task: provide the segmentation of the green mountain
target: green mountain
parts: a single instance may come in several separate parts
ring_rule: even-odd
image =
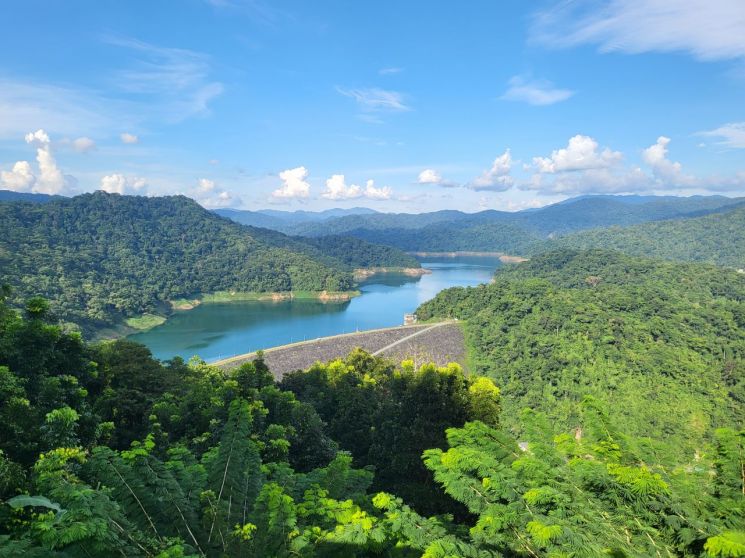
[[[23,201],[33,203],[46,203],[53,200],[65,199],[63,196],[45,194],[33,193],[17,192],[9,190],[0,190],[0,202],[10,202]]]
[[[647,438],[647,457],[659,460],[661,455],[689,458],[707,449],[716,428],[741,425],[745,419],[745,274],[706,265],[663,262],[633,257],[614,252],[597,250],[587,252],[565,251],[552,252],[497,273],[494,284],[445,290],[417,310],[419,318],[457,318],[465,321],[473,372],[489,377],[502,389],[505,421],[519,432],[518,416],[524,407],[544,412],[559,428],[572,429],[580,422],[580,404],[588,395],[608,406],[610,416],[627,434]]]
[[[320,236],[328,234],[340,234],[354,236],[371,242],[391,245],[406,251],[454,251],[461,250],[494,251],[522,254],[526,253],[534,242],[576,231],[599,227],[624,226],[651,221],[692,217],[724,210],[743,201],[722,196],[666,197],[642,196],[585,196],[538,209],[510,213],[491,210],[470,214],[457,211],[442,211],[419,214],[383,214],[348,216],[326,220],[322,223],[307,222],[282,229],[289,233],[307,236]]]
[[[10,285],[17,301],[32,295],[42,295],[51,301],[52,309],[62,319],[80,324],[87,333],[118,323],[131,316],[168,313],[170,300],[222,291],[255,292],[328,291],[347,291],[353,288],[352,271],[355,266],[418,265],[399,251],[385,247],[375,247],[357,239],[345,244],[340,254],[340,239],[308,242],[291,238],[274,231],[242,226],[217,216],[184,196],[153,198],[122,196],[98,192],[42,204],[0,203],[0,257],[1,281]]]
[[[345,216],[366,215],[378,213],[371,209],[358,207],[346,209],[336,208],[316,212],[300,210],[295,211],[267,210],[252,211],[226,208],[213,210],[216,214],[230,219],[241,224],[258,227],[269,228],[283,232],[291,232],[293,228],[302,223],[319,223],[331,219]]]
[[[536,252],[559,248],[585,249],[599,247],[617,250],[625,253],[666,259],[703,262],[733,267],[740,269],[745,267],[745,207],[738,207],[729,211],[693,218],[653,222],[627,227],[613,227],[584,231],[572,234],[534,246],[529,250]]]

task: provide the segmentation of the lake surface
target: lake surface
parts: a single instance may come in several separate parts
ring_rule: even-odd
[[[196,355],[209,361],[304,340],[363,330],[402,325],[404,313],[411,313],[422,303],[432,298],[443,289],[455,286],[470,286],[489,282],[500,262],[497,258],[476,257],[428,258],[422,260],[422,266],[431,270],[431,274],[415,278],[397,274],[376,275],[360,285],[361,296],[346,302],[327,303],[311,300],[297,300],[280,302],[256,301],[203,304],[189,311],[176,312],[162,325],[147,331],[130,336],[131,339],[147,345],[158,359],[168,359],[178,355],[186,359]]]

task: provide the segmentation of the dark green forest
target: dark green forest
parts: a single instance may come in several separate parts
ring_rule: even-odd
[[[24,298],[41,295],[50,301],[52,310],[59,319],[77,324],[88,334],[120,322],[124,318],[145,313],[166,314],[170,309],[167,301],[220,291],[259,292],[318,291],[345,291],[353,289],[352,270],[357,267],[378,266],[419,266],[413,259],[393,248],[372,245],[357,239],[332,238],[309,241],[293,239],[274,231],[242,226],[212,214],[190,199],[181,196],[150,198],[97,193],[40,203],[0,203],[0,279],[13,287],[14,301],[20,304]]]
[[[584,249],[593,248],[605,248],[617,250],[629,254],[674,260],[703,262],[732,267],[739,269],[745,268],[745,208],[738,208],[731,211],[682,220],[670,220],[646,223],[628,227],[614,227],[584,231],[558,238],[554,241],[532,247],[529,251],[534,252],[560,248]]]

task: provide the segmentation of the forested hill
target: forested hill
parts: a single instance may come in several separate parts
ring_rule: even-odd
[[[0,281],[11,285],[16,301],[32,295],[42,295],[50,299],[53,311],[62,319],[80,324],[87,332],[116,323],[128,316],[167,311],[167,301],[196,294],[223,291],[285,292],[290,291],[343,291],[353,288],[351,269],[361,262],[371,261],[378,265],[396,265],[409,259],[394,249],[374,247],[356,240],[345,262],[324,253],[323,243],[308,244],[273,231],[242,226],[212,214],[190,199],[181,196],[151,198],[124,196],[97,192],[42,204],[0,202]]]
[[[327,219],[321,223],[312,221],[293,224],[267,225],[285,232],[309,237],[337,234],[352,236],[375,243],[393,246],[406,251],[494,251],[520,255],[547,249],[541,244],[546,240],[579,231],[601,227],[626,226],[666,219],[685,219],[726,211],[743,203],[743,199],[718,196],[668,197],[642,196],[588,196],[568,200],[542,208],[513,212],[488,210],[476,213],[465,213],[458,211],[442,211],[418,214],[380,214],[345,216]]]
[[[611,416],[625,434],[648,438],[645,451],[649,457],[664,455],[688,458],[705,449],[719,426],[742,426],[745,419],[745,274],[701,264],[680,264],[631,257],[614,252],[597,250],[588,252],[560,251],[542,255],[498,273],[493,284],[470,288],[448,289],[416,310],[420,318],[445,317],[466,320],[466,337],[471,349],[473,372],[491,377],[502,390],[506,419],[515,428],[522,408],[544,411],[559,427],[572,428],[579,422],[580,404],[587,395],[605,403]]]
[[[623,228],[617,227],[590,230],[576,233],[538,244],[531,248],[532,252],[561,248],[582,249],[600,247],[618,250],[625,253],[666,259],[704,262],[733,267],[740,269],[745,268],[745,206],[728,211],[689,219],[652,222]]]

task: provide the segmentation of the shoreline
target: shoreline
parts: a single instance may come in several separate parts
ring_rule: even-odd
[[[371,268],[359,268],[354,270],[353,277],[355,281],[362,281],[379,274],[401,274],[413,277],[418,277],[432,273],[431,270],[423,268],[385,267],[375,267]]]
[[[256,301],[263,302],[283,302],[293,300],[316,300],[324,303],[339,302],[347,302],[353,298],[361,295],[361,291],[323,291],[257,292],[220,291],[187,299],[178,299],[165,302],[170,311],[164,314],[149,313],[125,318],[120,324],[116,324],[102,330],[103,335],[95,337],[102,339],[116,339],[147,331],[164,323],[176,312],[182,312],[191,310],[202,304]]]
[[[451,258],[460,257],[495,257],[504,263],[521,263],[529,260],[528,258],[512,255],[505,254],[501,252],[475,251],[460,251],[438,252],[430,252],[422,251],[420,252],[407,252],[407,254],[417,257],[447,257]]]
[[[188,311],[202,304],[209,303],[242,302],[248,301],[279,302],[294,300],[318,300],[324,302],[340,302],[347,301],[361,294],[359,290],[347,291],[302,291],[268,292],[219,291],[214,293],[202,294],[192,298],[167,301],[172,311]]]

